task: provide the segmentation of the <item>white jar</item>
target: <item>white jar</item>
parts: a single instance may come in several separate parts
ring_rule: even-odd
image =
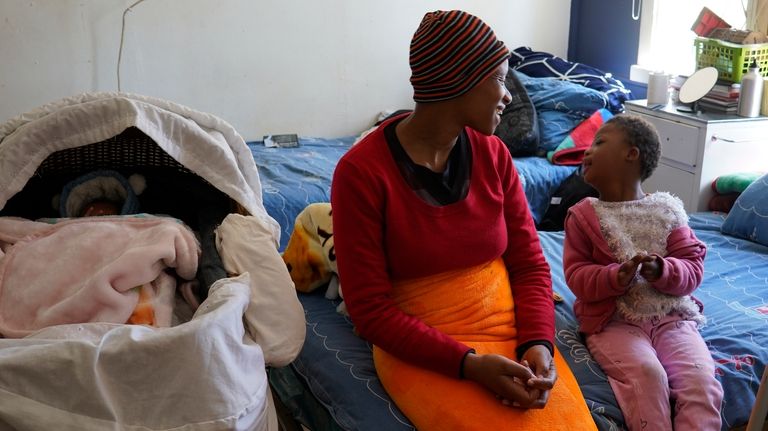
[[[754,58],[748,72],[742,77],[741,88],[738,107],[738,115],[745,117],[756,117],[760,115],[763,87],[763,78],[760,72],[760,68]]]
[[[669,100],[669,89],[670,75],[662,72],[651,72],[649,75],[647,91],[647,106],[656,105],[666,105]]]

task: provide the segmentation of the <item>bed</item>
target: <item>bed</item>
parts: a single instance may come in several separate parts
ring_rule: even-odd
[[[391,401],[379,384],[371,359],[371,346],[351,332],[351,321],[334,311],[339,302],[328,301],[319,290],[312,294],[300,294],[299,298],[304,308],[307,321],[307,336],[303,350],[289,367],[270,369],[270,378],[275,392],[288,409],[303,423],[313,429],[412,429],[408,421]],[[284,249],[290,236],[296,215],[310,203],[329,201],[330,181],[337,161],[354,143],[356,136],[334,139],[302,137],[298,148],[265,147],[262,141],[247,142],[259,170],[266,210],[281,226],[280,251]],[[549,198],[562,181],[575,171],[575,167],[553,165],[543,157],[524,157],[514,159],[533,216],[538,221],[547,209]],[[368,402],[381,406],[372,409]]]
[[[703,302],[707,324],[700,329],[716,363],[716,374],[725,391],[722,409],[723,430],[735,429],[747,424],[768,358],[768,332],[765,327],[768,319],[768,247],[743,239],[723,234],[720,230],[726,215],[720,213],[703,212],[690,215],[690,224],[697,236],[708,246],[703,283],[694,295]],[[606,399],[613,398],[605,384],[605,377],[589,354],[576,330],[577,326],[571,305],[575,299],[565,283],[562,271],[562,252],[564,237],[563,232],[539,232],[546,258],[552,267],[553,289],[565,297],[564,303],[557,305],[557,346],[569,362],[583,389],[588,379]]]
[[[269,369],[269,381],[275,394],[294,420],[314,430],[410,430],[415,429],[389,398],[377,379],[371,356],[371,345],[354,334],[348,318],[335,311],[339,301],[326,299],[321,289],[309,294],[299,294],[307,325],[307,336],[302,350],[290,366]],[[765,329],[768,316],[768,248],[744,239],[724,235],[719,231],[725,216],[714,213],[698,213],[691,216],[691,225],[709,248],[705,266],[705,279],[696,296],[703,301],[709,322],[702,330],[717,365],[717,374],[725,389],[725,399],[722,412],[724,430],[734,429],[747,423],[768,357],[768,333]],[[266,210],[281,224],[281,248],[285,246],[296,214],[311,202],[327,202],[334,162],[350,147],[355,137],[334,139],[302,138],[299,148],[267,148],[259,141],[247,143],[261,172]],[[564,237],[562,232],[539,232],[546,257],[552,268],[553,288],[564,300],[556,305],[556,345],[573,370],[598,428],[602,430],[624,430],[623,418],[605,376],[589,354],[579,333],[572,309],[574,297],[564,283],[561,257]],[[523,181],[530,208],[535,217],[560,181],[572,172],[571,168],[550,165],[544,158],[515,158],[515,164]]]

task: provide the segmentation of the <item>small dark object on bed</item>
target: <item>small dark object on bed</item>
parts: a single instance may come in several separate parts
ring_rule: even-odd
[[[298,135],[296,134],[278,134],[276,135],[268,135],[264,136],[264,145],[268,147],[272,147],[287,148],[297,147],[300,145]]]
[[[556,191],[552,194],[549,205],[541,221],[537,227],[537,230],[544,231],[562,231],[564,228],[564,220],[570,207],[587,197],[597,197],[598,193],[593,187],[585,182],[579,170],[575,171],[560,184]]]

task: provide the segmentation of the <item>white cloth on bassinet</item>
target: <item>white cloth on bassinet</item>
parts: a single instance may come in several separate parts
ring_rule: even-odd
[[[223,279],[214,283],[207,298],[190,321],[171,328],[161,328],[95,323],[49,327],[22,339],[0,339],[0,429],[72,429],[186,430],[233,429],[263,430],[275,425],[264,366],[291,362],[302,346],[306,327],[302,308],[278,251],[279,224],[265,211],[261,197],[261,186],[255,162],[244,140],[226,121],[161,99],[121,93],[93,93],[62,99],[12,119],[0,127],[0,208],[24,187],[40,165],[53,152],[103,141],[119,134],[129,127],[136,127],[152,139],[167,154],[237,202],[250,214],[248,236],[225,246],[227,254],[236,259],[258,250],[243,268],[226,268],[240,277]],[[263,297],[279,294],[282,301],[263,301]],[[273,329],[278,321],[282,330]]]
[[[243,206],[249,213],[270,227],[275,243],[279,244],[280,226],[265,211],[261,197],[261,184],[253,157],[244,140],[229,123],[213,115],[197,111],[169,101],[135,94],[102,92],[104,93],[86,93],[52,102],[9,120],[0,126],[0,209],[15,194],[21,191],[43,161],[53,152],[99,142],[117,135],[130,127],[136,127],[149,137],[171,157]]]
[[[0,429],[57,430],[149,429],[160,430],[259,430],[267,428],[267,381],[261,348],[250,340],[243,327],[243,316],[249,302],[249,276],[245,275],[234,279],[219,280],[211,288],[209,296],[189,322],[172,328],[154,329],[144,326],[101,323],[62,325],[44,329],[26,338],[0,340]]]
[[[303,306],[289,307],[285,306],[298,300],[292,283],[288,290],[282,284],[260,282],[258,291],[251,296],[245,318],[249,326],[249,331],[253,338],[263,348],[267,364],[278,367],[287,365],[299,354],[306,335],[306,328],[304,324],[297,326],[296,322],[305,323]],[[278,254],[272,253],[258,245],[267,239],[268,232],[255,218],[230,213],[216,230],[216,244],[224,266],[228,273],[250,273],[251,277],[265,280],[290,278],[286,265]]]

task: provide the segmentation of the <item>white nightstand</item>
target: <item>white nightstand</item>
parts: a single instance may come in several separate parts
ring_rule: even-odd
[[[632,100],[625,103],[626,112],[642,116],[655,125],[661,138],[662,152],[660,163],[653,175],[642,184],[645,192],[668,191],[677,196],[683,201],[686,211],[690,212],[707,210],[708,201],[714,194],[711,188],[712,181],[720,175],[732,173],[754,171],[768,171],[768,117],[747,118],[738,116],[704,112],[694,114],[678,112],[672,104],[655,109],[648,108],[645,100]]]

